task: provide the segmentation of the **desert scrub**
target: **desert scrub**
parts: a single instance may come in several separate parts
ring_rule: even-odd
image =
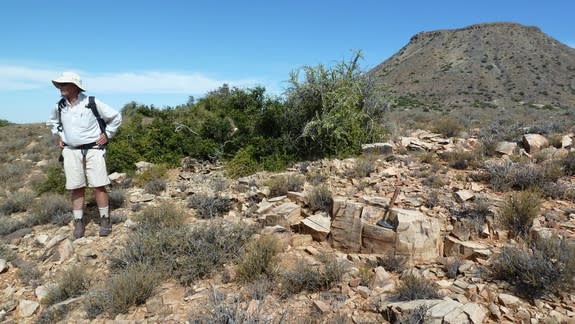
[[[335,285],[340,282],[346,270],[343,264],[337,260],[336,256],[328,255],[320,255],[321,266],[313,266],[307,263],[303,260],[299,260],[296,265],[295,269],[281,272],[278,277],[280,284],[280,296],[285,297],[304,291],[313,292],[330,289]]]
[[[516,246],[505,246],[500,253],[495,256],[490,266],[491,274],[495,279],[505,280],[510,283],[515,291],[522,296],[537,298],[560,291],[569,291],[573,286],[573,278],[575,274],[575,244],[565,239],[551,238]]]
[[[498,222],[504,229],[508,230],[512,237],[519,236],[526,238],[533,223],[533,219],[539,214],[540,207],[542,203],[540,195],[537,191],[527,190],[512,193],[508,195],[498,213]]]
[[[224,264],[236,261],[243,247],[254,232],[253,228],[245,224],[233,224],[222,221],[210,221],[193,227],[183,223],[179,212],[172,207],[164,206],[163,208],[146,210],[142,219],[134,231],[111,260],[111,266],[113,270],[125,269],[131,265],[140,263],[151,265],[167,277],[175,278],[183,284],[189,284],[193,281],[211,276],[215,271],[221,269]]]
[[[113,273],[101,286],[94,289],[88,294],[84,304],[86,312],[89,318],[94,318],[103,313],[107,313],[112,319],[118,314],[129,312],[128,311],[131,306],[143,304],[150,297],[155,293],[162,279],[162,275],[161,271],[148,264],[142,263],[136,263],[127,267],[120,272]]]
[[[29,216],[27,219],[27,225],[32,226],[51,223],[62,226],[66,224],[73,219],[72,212],[72,208],[71,203],[68,198],[61,194],[52,193],[48,193],[41,196],[39,200],[35,201],[29,212]]]
[[[66,269],[61,272],[56,276],[54,284],[50,285],[48,289],[48,293],[42,301],[47,305],[52,305],[70,298],[79,296],[87,292],[90,287],[90,279],[84,267],[76,265]]]
[[[397,255],[386,255],[382,257],[378,256],[376,260],[377,260],[373,267],[381,266],[387,271],[393,272],[395,273],[399,273],[403,272],[406,268],[407,258],[403,256]]]
[[[330,213],[333,206],[333,200],[332,193],[326,185],[319,185],[321,186],[314,187],[308,195],[309,206],[312,211],[324,211]]]
[[[442,159],[446,161],[450,167],[455,168],[453,169],[463,170],[476,167],[482,159],[481,154],[479,150],[468,151],[460,149],[456,149],[458,150],[447,152],[442,155]]]
[[[196,194],[189,198],[188,203],[188,207],[196,210],[196,214],[199,218],[204,219],[209,219],[222,216],[226,213],[231,210],[232,206],[233,206],[231,198],[220,196],[221,195],[210,196],[202,194]]]
[[[164,191],[165,191],[167,187],[167,183],[165,179],[161,178],[153,178],[145,184],[144,189],[146,193],[155,195],[159,195]]]
[[[419,275],[409,273],[402,276],[398,287],[396,291],[392,296],[392,300],[402,301],[406,301],[420,299],[437,299],[441,298],[438,287],[434,282]]]
[[[7,261],[11,261],[16,258],[17,255],[15,251],[8,245],[2,242],[0,242],[0,259],[3,259]]]
[[[462,122],[457,117],[450,115],[445,115],[433,121],[433,125],[434,123],[433,131],[443,135],[448,138],[457,136],[462,130]]]
[[[34,262],[17,259],[12,261],[18,269],[18,277],[21,281],[27,285],[35,287],[39,284],[43,275],[43,272],[39,270],[36,263]]]
[[[9,215],[14,213],[23,212],[27,210],[31,207],[32,202],[35,197],[34,193],[27,191],[22,192],[18,191],[8,195],[0,204],[0,215]]]
[[[471,231],[475,232],[475,234],[480,234],[483,230],[488,218],[489,217],[493,216],[493,212],[489,209],[490,205],[488,200],[484,198],[478,198],[474,201],[469,203],[461,204],[459,208],[448,208],[451,215],[459,219],[467,225]]]
[[[158,179],[163,179],[167,173],[169,167],[165,164],[152,164],[141,172],[136,174],[135,178],[135,182],[137,186],[144,187],[148,183],[153,180]]]
[[[182,210],[167,202],[165,202],[157,206],[150,206],[144,209],[141,214],[136,215],[135,219],[138,223],[137,228],[142,231],[150,231],[152,232],[157,229],[166,228],[176,228],[184,225],[186,215]]]
[[[305,177],[302,175],[297,175],[291,174],[289,175],[284,175],[276,176],[268,180],[266,183],[270,190],[270,197],[275,197],[285,195],[290,191],[294,191],[298,192],[302,190],[305,182]]]
[[[125,195],[126,197],[125,191],[121,189],[112,189],[109,193],[108,195],[109,199],[109,207],[112,209],[116,209],[122,207],[124,203],[126,200]]]
[[[569,176],[575,175],[575,151],[570,151],[561,161],[561,163],[563,167],[564,173]]]
[[[378,157],[374,154],[364,154],[355,160],[350,174],[351,177],[358,178],[368,177],[370,174],[376,170],[376,162]]]
[[[264,235],[248,243],[244,249],[236,270],[238,282],[250,283],[262,279],[262,277],[270,279],[276,275],[277,268],[278,256],[282,249],[281,243],[274,235]]]

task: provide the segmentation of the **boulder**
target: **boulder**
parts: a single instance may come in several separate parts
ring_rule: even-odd
[[[408,257],[411,264],[423,263],[435,260],[440,255],[441,247],[441,227],[438,219],[427,216],[416,210],[393,208],[390,213],[389,220],[392,224],[396,224],[395,254]]]
[[[361,204],[352,202],[347,202],[343,204],[334,201],[334,212],[335,212],[331,226],[332,242],[333,247],[346,252],[360,252],[361,248],[362,234],[362,228],[363,224],[361,218],[362,210],[363,206]]]
[[[539,151],[544,148],[548,147],[549,145],[549,141],[543,136],[539,134],[524,134],[522,140],[523,146],[527,152],[527,153],[532,154]]]

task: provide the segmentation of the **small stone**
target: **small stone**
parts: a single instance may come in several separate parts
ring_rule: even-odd
[[[23,317],[29,317],[33,315],[38,308],[39,307],[39,303],[34,301],[26,300],[21,300],[18,305],[18,311],[20,316]]]
[[[0,259],[0,273],[3,273],[7,271],[8,269],[8,264],[6,260],[2,259]]]
[[[507,307],[511,307],[516,306],[520,303],[520,299],[518,297],[511,295],[501,293],[503,294],[499,294],[498,298],[499,302]]]

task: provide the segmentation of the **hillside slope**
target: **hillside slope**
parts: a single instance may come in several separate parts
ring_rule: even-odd
[[[430,31],[418,33],[411,38],[408,44],[391,57],[368,72],[372,76],[380,83],[399,95],[410,96],[427,105],[444,106],[504,106],[520,104],[551,105],[558,107],[571,107],[575,105],[575,50],[548,36],[536,27],[529,27],[514,23],[489,23],[474,25],[459,29]]]

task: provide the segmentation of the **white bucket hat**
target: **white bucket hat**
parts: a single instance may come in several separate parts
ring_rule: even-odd
[[[85,90],[82,86],[82,81],[80,77],[77,73],[71,72],[63,72],[61,76],[56,79],[51,81],[55,87],[59,88],[59,84],[64,83],[71,83],[76,85],[81,91],[85,91]]]

